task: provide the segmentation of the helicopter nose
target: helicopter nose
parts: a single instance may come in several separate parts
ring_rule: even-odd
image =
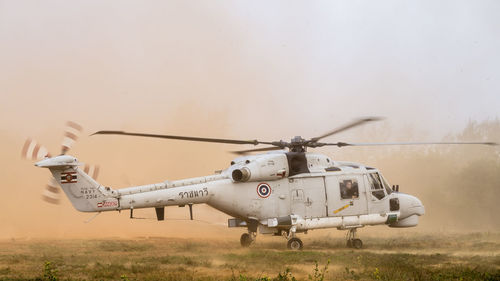
[[[399,194],[399,199],[401,207],[400,208],[400,217],[403,219],[410,216],[415,215],[421,216],[425,214],[425,208],[421,201],[416,197],[411,195],[405,194]]]
[[[421,216],[425,214],[425,208],[421,201],[416,197],[412,196],[413,198],[411,199],[413,199],[411,204],[410,209],[415,214],[419,216]]]

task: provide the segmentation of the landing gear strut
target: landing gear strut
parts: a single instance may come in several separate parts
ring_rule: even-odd
[[[357,238],[356,237],[357,228],[350,228],[349,230],[348,228],[348,233],[346,235],[346,246],[350,248],[361,249],[363,245],[362,240]]]
[[[302,250],[303,248],[303,243],[300,238],[296,237],[296,233],[294,228],[293,228],[288,231],[289,232],[283,231],[282,234],[288,241],[287,244],[287,248],[291,250]]]
[[[247,222],[248,226],[248,233],[243,233],[240,238],[240,243],[242,247],[249,247],[256,239],[257,234],[257,230],[259,223],[258,221],[254,220],[250,220]]]

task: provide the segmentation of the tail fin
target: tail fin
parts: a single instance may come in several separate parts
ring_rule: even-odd
[[[51,158],[45,159],[35,164],[37,167],[44,167],[49,169],[60,186],[73,205],[78,211],[85,212],[97,212],[102,211],[115,210],[119,208],[119,201],[114,190],[104,187],[98,183],[81,169],[79,167],[80,163],[74,157],[67,155],[61,155]]]

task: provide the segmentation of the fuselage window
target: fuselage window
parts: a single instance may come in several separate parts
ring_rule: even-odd
[[[359,196],[358,183],[356,179],[349,179],[345,180],[341,180],[340,183],[340,187],[341,199],[351,199],[358,198]]]
[[[369,173],[368,176],[370,183],[372,195],[379,200],[385,197],[384,187],[383,186],[379,176],[377,173]]]

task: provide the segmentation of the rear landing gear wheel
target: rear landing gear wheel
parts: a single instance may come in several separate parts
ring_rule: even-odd
[[[294,237],[294,238],[289,239],[287,245],[288,249],[293,250],[301,250],[303,249],[303,245],[302,241],[298,238]]]
[[[242,247],[248,247],[252,244],[253,240],[249,233],[243,233],[240,238],[240,243]]]
[[[363,245],[362,240],[360,239],[353,239],[351,243],[352,243],[352,247],[356,249],[361,249]]]

